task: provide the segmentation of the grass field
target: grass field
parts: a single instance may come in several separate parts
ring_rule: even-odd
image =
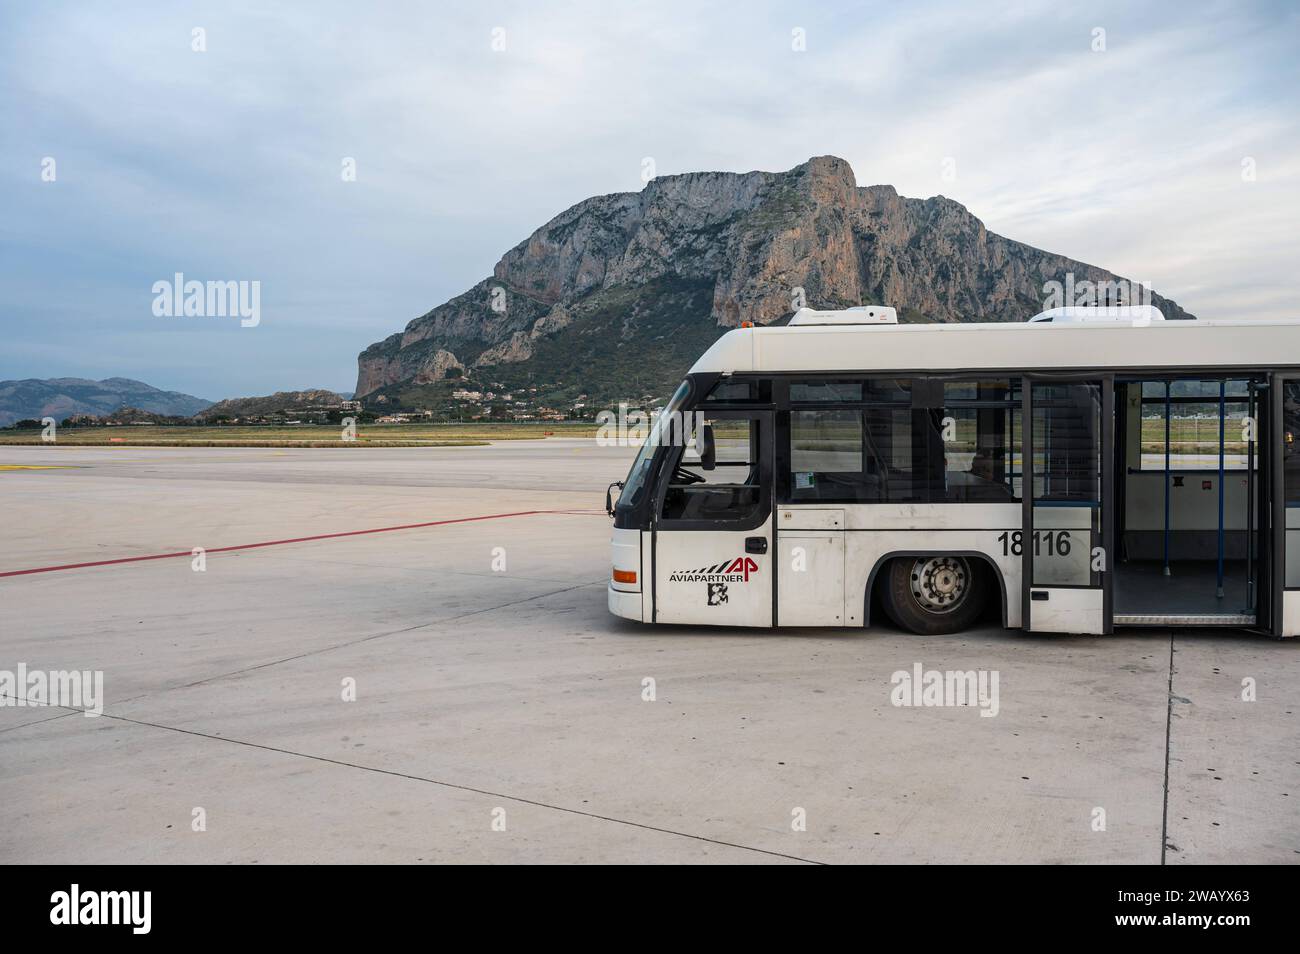
[[[355,441],[343,441],[341,425],[245,426],[125,426],[78,428],[58,428],[56,445],[79,446],[286,446],[320,447],[469,446],[504,440],[535,440],[553,437],[594,438],[598,427],[589,423],[508,423],[434,424],[371,424],[358,426]],[[1170,432],[1173,453],[1218,454],[1218,420],[1174,418]],[[1142,427],[1142,449],[1144,453],[1164,452],[1164,421],[1146,419]],[[0,429],[0,446],[25,445],[52,446],[42,441],[40,430]],[[1241,438],[1240,421],[1228,420],[1225,449],[1229,454],[1246,452],[1246,444]],[[974,421],[958,421],[957,443],[974,449]]]
[[[344,441],[341,425],[245,426],[125,426],[57,429],[55,444],[43,442],[40,430],[0,430],[0,445],[73,446],[278,446],[355,448],[368,446],[399,447],[474,446],[502,440],[536,440],[551,437],[590,437],[596,434],[596,425],[563,423],[491,423],[485,424],[373,424],[357,426],[355,441]]]
[[[1170,436],[1171,452],[1175,454],[1217,454],[1219,447],[1219,427],[1217,419],[1175,418],[1171,421]],[[821,424],[804,439],[795,440],[794,449],[817,450],[841,450],[859,447],[861,439],[855,427],[841,423]],[[1145,419],[1142,423],[1142,452],[1163,454],[1165,436],[1163,420]],[[949,446],[961,452],[971,453],[976,449],[977,437],[974,420],[964,419],[956,422],[955,438]],[[1229,454],[1243,454],[1247,452],[1247,442],[1242,439],[1241,421],[1228,418],[1225,431],[1225,452]],[[1012,446],[1018,446],[1020,431],[1016,428],[1012,436]],[[715,434],[720,436],[720,432],[715,426]]]
[[[1174,417],[1170,423],[1170,443],[1172,453],[1197,454],[1217,454],[1219,449],[1219,423],[1217,419],[1180,418]],[[1147,453],[1164,453],[1165,425],[1163,419],[1147,419],[1142,420],[1142,452]],[[1234,419],[1230,415],[1224,424],[1225,452],[1229,454],[1243,454],[1247,452],[1247,442],[1243,439],[1243,426],[1240,418]]]

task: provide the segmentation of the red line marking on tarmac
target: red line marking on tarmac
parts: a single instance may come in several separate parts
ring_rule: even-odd
[[[603,513],[603,511],[530,510],[526,511],[475,516],[353,531],[347,531],[204,549],[207,554],[237,551],[313,541],[480,521],[534,515],[588,513]],[[0,572],[0,578],[77,569],[192,556],[192,550],[34,568]]]

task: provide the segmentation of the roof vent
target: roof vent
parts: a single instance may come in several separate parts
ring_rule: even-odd
[[[1153,322],[1166,320],[1161,311],[1153,305],[1142,305],[1138,306],[1114,306],[1092,307],[1069,306],[1053,308],[1027,319],[1029,323],[1067,323],[1106,322],[1127,323],[1135,325],[1145,325]]]
[[[789,326],[842,325],[866,325],[885,324],[894,325],[898,324],[896,311],[893,307],[874,305],[868,305],[839,310],[814,310],[806,307],[798,310],[790,321]]]

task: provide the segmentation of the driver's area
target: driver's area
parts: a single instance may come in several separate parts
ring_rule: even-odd
[[[760,517],[764,509],[761,491],[761,429],[759,420],[751,417],[714,417],[706,415],[697,429],[695,441],[685,447],[668,481],[663,500],[661,519],[671,521],[731,521],[749,523]]]

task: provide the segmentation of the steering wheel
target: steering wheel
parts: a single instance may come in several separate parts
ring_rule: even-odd
[[[705,478],[698,474],[688,470],[679,465],[675,468],[674,477],[674,482],[685,484],[693,484],[705,482]]]

